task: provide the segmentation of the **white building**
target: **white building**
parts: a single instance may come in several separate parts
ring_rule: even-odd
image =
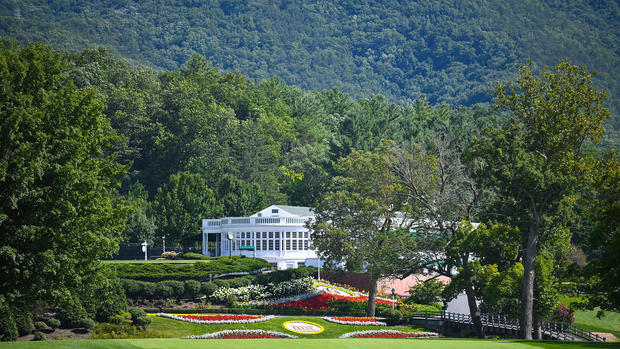
[[[306,221],[313,218],[313,212],[307,207],[301,207],[277,205],[272,205],[248,217],[229,217],[218,219],[202,219],[202,230],[203,238],[202,251],[204,255],[213,256],[244,255],[250,257],[256,257],[264,259],[279,269],[295,268],[300,266],[309,265],[317,266],[318,259],[315,251],[311,249],[311,233],[305,226]]]

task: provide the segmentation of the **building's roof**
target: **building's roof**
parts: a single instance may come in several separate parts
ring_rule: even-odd
[[[310,207],[293,206],[279,205],[272,205],[279,208],[287,212],[292,215],[301,216],[313,216],[314,214]]]

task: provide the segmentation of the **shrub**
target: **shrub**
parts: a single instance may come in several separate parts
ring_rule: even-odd
[[[176,252],[172,251],[162,252],[162,257],[168,260],[173,260],[177,258],[180,254]]]
[[[236,257],[229,259],[226,257],[220,257],[205,261],[201,261],[191,264],[174,264],[170,263],[152,264],[117,264],[113,266],[116,274],[121,278],[150,281],[173,280],[186,280],[190,279],[199,280],[208,280],[210,275],[234,272],[252,272],[269,266],[267,261],[260,259],[242,258]]]
[[[0,296],[0,341],[16,341],[18,337],[18,330],[15,322],[13,318],[12,313],[9,309],[8,305],[4,301],[3,296]]]
[[[269,290],[271,294],[270,297],[282,297],[296,295],[304,293],[312,288],[314,282],[313,279],[309,277],[304,277],[306,278],[295,279],[288,281],[281,282],[275,285],[270,285]]]
[[[58,319],[52,318],[47,321],[47,324],[50,328],[55,329],[59,327],[61,323]]]
[[[354,302],[347,300],[331,300],[327,302],[328,307],[334,308],[336,313],[345,315],[349,315],[356,314],[361,312],[365,312],[367,305],[367,301],[359,302]]]
[[[39,341],[46,340],[46,338],[45,334],[39,331],[35,331],[33,340],[35,341]]]
[[[256,276],[256,282],[263,285],[266,285],[270,283],[276,284],[281,282],[304,278],[314,275],[317,271],[317,268],[313,267],[301,267],[299,268],[282,270],[274,271],[264,274],[260,274]]]
[[[213,281],[218,287],[219,288],[229,288],[230,286],[230,284],[229,280],[221,279],[217,279]]]
[[[34,326],[36,330],[41,331],[45,330],[49,327],[48,326],[45,322],[41,321],[38,321],[34,323]]]
[[[84,319],[88,316],[80,301],[77,297],[69,297],[59,302],[56,308],[57,314],[62,326],[68,328],[77,327],[80,320]]]
[[[95,321],[89,318],[84,318],[79,321],[77,327],[82,328],[89,329],[93,329],[95,325]]]
[[[563,303],[559,302],[557,306],[554,310],[551,315],[551,319],[552,321],[561,322],[572,324],[574,323],[575,319],[574,315],[574,311]]]
[[[171,287],[163,283],[156,283],[154,295],[155,298],[159,298],[162,299],[171,297],[173,295],[174,291]]]
[[[184,284],[185,295],[186,295],[190,297],[195,298],[200,291],[201,289],[201,285],[199,281],[193,280],[186,280]]]
[[[94,308],[94,319],[100,322],[104,322],[109,321],[110,317],[122,311],[127,310],[127,299],[121,282],[118,278],[115,277],[106,279],[106,281],[102,286],[98,288],[94,300],[95,301]]]
[[[135,325],[143,329],[146,329],[151,322],[151,320],[150,318],[146,316],[142,316],[142,317],[137,318],[133,321],[134,325]]]
[[[218,288],[218,287],[215,283],[211,282],[202,282],[200,292],[208,297],[212,297],[211,296]]]
[[[445,284],[435,279],[433,279],[425,282],[415,285],[409,289],[410,296],[405,299],[403,303],[410,304],[426,304],[428,305],[436,303],[440,301],[442,292],[445,287]]]
[[[128,279],[122,279],[121,283],[127,297],[133,298],[137,298],[143,295],[143,283],[139,281]]]
[[[203,255],[198,253],[189,252],[184,254],[183,254],[182,258],[184,259],[191,260],[212,260],[217,258],[215,257],[211,257]]]
[[[238,288],[219,288],[212,294],[211,298],[219,302],[231,305],[234,301],[245,302],[251,300],[258,300],[263,299],[269,296],[267,292],[267,287],[260,285],[251,285],[247,286]]]
[[[15,307],[11,310],[13,310],[13,318],[17,327],[18,335],[21,336],[27,335],[31,333],[33,328],[33,317],[31,312],[22,308]]]
[[[161,281],[160,284],[166,285],[172,289],[172,294],[168,297],[177,298],[183,296],[185,290],[184,287],[184,282],[180,281],[168,280],[164,281]]]
[[[128,326],[132,324],[132,317],[130,313],[128,312],[123,311],[118,314],[115,315],[110,318],[110,323],[113,324],[124,326]]]
[[[145,311],[141,309],[135,308],[131,308],[129,312],[131,316],[132,324],[139,327],[144,329],[145,328],[150,324],[151,320],[151,319],[147,317]]]

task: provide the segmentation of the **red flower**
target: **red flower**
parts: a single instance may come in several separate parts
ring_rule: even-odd
[[[261,316],[251,315],[224,315],[220,314],[208,315],[202,315],[180,314],[176,314],[176,316],[191,319],[203,321],[210,321],[241,320],[247,320],[261,318]]]

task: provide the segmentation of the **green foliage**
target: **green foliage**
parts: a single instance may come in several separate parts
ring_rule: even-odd
[[[409,304],[423,304],[428,305],[436,303],[440,301],[443,290],[445,287],[444,283],[435,279],[434,279],[421,283],[419,283],[409,289],[410,296],[405,299],[404,303]]]
[[[39,331],[42,331],[48,329],[48,325],[44,322],[42,321],[38,321],[34,323],[34,328]]]
[[[620,311],[620,287],[617,281],[620,277],[620,271],[618,267],[620,263],[620,204],[618,200],[620,193],[620,163],[614,154],[609,154],[605,160],[597,167],[598,171],[595,181],[595,187],[598,193],[597,197],[592,202],[588,214],[595,223],[589,237],[590,246],[599,252],[597,257],[590,262],[586,268],[589,274],[588,287],[589,294],[588,305],[591,309],[599,305],[603,310]]]
[[[110,276],[96,291],[98,292],[93,297],[94,304],[90,304],[90,308],[95,310],[92,313],[96,321],[101,322],[109,321],[110,317],[121,312],[127,310],[127,306],[126,295],[123,288],[123,285],[117,277]]]
[[[218,287],[215,283],[211,282],[202,282],[200,292],[206,296],[209,297],[216,291]]]
[[[569,3],[541,1],[466,2],[462,3],[442,2],[431,5],[418,2],[370,2],[316,0],[299,3],[230,2],[223,0],[202,3],[180,2],[153,5],[149,3],[89,3],[83,6],[67,6],[29,0],[16,3],[8,2],[0,6],[0,34],[16,37],[20,42],[44,41],[56,47],[73,51],[107,44],[113,52],[136,62],[166,70],[178,69],[196,53],[206,56],[215,66],[228,71],[239,71],[256,81],[278,76],[284,81],[308,89],[325,90],[335,86],[358,98],[380,93],[393,100],[415,101],[425,94],[432,104],[472,105],[481,102],[492,102],[491,86],[497,81],[510,78],[518,65],[529,57],[541,66],[565,57],[601,71],[597,83],[614,97],[612,104],[618,111],[617,54],[612,43],[618,41],[618,4],[613,1],[594,2],[585,0],[574,0]],[[217,93],[227,96],[229,104],[238,98],[239,89],[231,88]],[[108,62],[103,60],[88,72],[96,77],[105,76],[96,72]],[[610,125],[618,132],[618,117]]]
[[[13,308],[13,318],[17,327],[18,333],[19,336],[23,336],[31,333],[33,329],[33,314],[29,310],[22,308]]]
[[[72,313],[60,310],[65,319],[72,323],[75,317],[84,315],[82,301],[91,297],[94,291],[106,278],[98,260],[111,257],[117,249],[127,213],[122,199],[115,199],[120,177],[126,172],[126,168],[115,162],[113,145],[118,140],[107,119],[101,117],[104,107],[93,89],[79,89],[66,78],[67,61],[61,54],[42,44],[30,44],[20,48],[0,47],[0,73],[4,87],[0,93],[2,104],[0,111],[0,186],[5,189],[0,194],[0,273],[0,295],[12,295],[10,299],[13,304],[45,304],[51,308],[57,306]]]
[[[63,328],[70,328],[77,327],[81,320],[87,318],[88,314],[77,297],[72,296],[67,298],[63,299],[58,303],[56,308],[57,316],[61,322]]]
[[[53,329],[59,328],[61,324],[60,320],[53,318],[50,319],[46,321],[46,322],[49,327]]]
[[[36,341],[41,341],[46,340],[46,338],[45,334],[39,331],[35,331],[33,340]]]
[[[10,308],[5,299],[4,296],[0,295],[0,341],[16,341],[18,337],[18,330]]]
[[[313,209],[316,215],[311,227],[313,234],[313,244],[322,258],[333,264],[342,262],[349,271],[364,270],[370,277],[370,290],[367,314],[374,317],[377,280],[382,277],[398,274],[403,266],[402,260],[410,258],[412,235],[405,227],[407,220],[408,204],[403,193],[403,188],[391,169],[393,159],[389,151],[389,144],[385,143],[373,153],[362,151],[354,151],[348,156],[339,160],[338,167],[343,176],[334,178],[335,189],[321,198]]]
[[[309,277],[313,277],[317,273],[317,268],[312,266],[303,267],[295,268],[291,268],[283,270],[278,270],[274,271],[264,274],[260,274],[256,275],[256,282],[259,284],[266,285],[270,283],[274,283],[275,284],[280,282]]]
[[[182,246],[185,252],[190,245],[191,238],[199,235],[200,229],[200,218],[215,218],[220,216],[221,209],[215,202],[215,198],[212,191],[207,187],[206,183],[202,177],[188,172],[171,175],[169,183],[158,189],[153,206],[153,210],[157,219],[158,229],[158,233],[168,236],[171,240],[178,243]]]
[[[178,280],[186,280],[190,279],[199,280],[205,280],[209,279],[209,275],[214,275],[222,273],[239,272],[249,272],[270,266],[266,261],[261,259],[241,258],[236,257],[230,260],[226,257],[219,257],[218,259],[207,261],[209,262],[198,262],[191,264],[121,264],[114,265],[116,275],[121,278],[125,279],[148,280],[154,280],[154,281],[171,279]]]
[[[95,325],[95,321],[89,318],[85,318],[83,319],[82,319],[78,322],[77,327],[87,329],[93,329]]]
[[[195,298],[198,293],[200,292],[201,286],[199,281],[193,280],[186,280],[184,284],[184,293],[185,295],[190,297]]]
[[[187,252],[182,255],[182,259],[193,260],[211,260],[215,258],[216,257],[211,257],[200,254],[199,253]]]

